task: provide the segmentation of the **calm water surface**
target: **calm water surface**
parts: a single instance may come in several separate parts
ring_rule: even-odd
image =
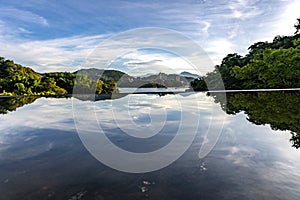
[[[0,99],[1,109],[0,121],[0,199],[20,200],[25,199],[173,199],[300,199],[300,164],[299,135],[300,129],[299,92],[269,92],[241,93],[227,94],[227,103],[217,94],[212,94],[208,96],[204,93],[160,96],[156,95],[130,95],[117,99],[92,102],[75,99],[51,98],[42,98],[26,100],[16,100]],[[187,133],[191,130],[199,123],[196,137],[193,143],[181,157],[170,165],[157,171],[140,174],[125,173],[109,168],[94,158],[86,149],[82,143],[75,128],[72,109],[72,102],[78,105],[82,105],[82,109],[92,106],[99,123],[110,140],[116,145],[126,150],[139,153],[152,151],[161,148],[170,142],[174,137],[182,120],[182,113],[189,113],[189,123],[185,125]],[[218,125],[222,122],[224,126],[217,142],[213,149],[206,157],[199,159],[198,155],[208,129]],[[124,130],[139,133],[135,126],[146,127],[157,126],[154,116],[158,117],[165,112],[164,127],[160,128],[157,135],[148,139],[138,139],[124,134]],[[192,102],[198,100],[199,110],[192,107]],[[84,122],[88,125],[93,118],[86,117]]]

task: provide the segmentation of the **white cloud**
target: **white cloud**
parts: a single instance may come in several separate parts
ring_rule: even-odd
[[[249,43],[248,41],[249,46],[255,42],[262,41],[267,41],[271,42],[275,36],[280,35],[292,35],[295,31],[294,24],[296,23],[296,19],[300,17],[299,10],[300,5],[300,1],[296,0],[286,1],[287,0],[277,1],[277,7],[266,6],[264,15],[258,18],[254,18],[254,20],[250,23],[251,27],[249,31],[245,27],[245,31],[248,31],[243,37],[244,38],[249,37]]]
[[[32,33],[32,32],[22,27],[19,27],[18,30],[23,33]]]
[[[0,41],[2,45],[0,49],[0,55],[5,57],[8,59],[12,59],[19,63],[32,67],[36,70],[41,72],[54,71],[75,71],[74,66],[83,64],[83,67],[102,67],[110,61],[114,61],[116,55],[121,56],[125,53],[131,52],[136,49],[130,46],[136,43],[145,48],[158,45],[159,50],[163,47],[176,49],[188,46],[185,38],[178,33],[175,37],[171,34],[167,33],[165,29],[161,29],[161,32],[151,34],[150,36],[146,29],[147,37],[139,35],[142,32],[138,32],[136,36],[135,32],[126,34],[120,37],[117,36],[109,41],[104,41],[111,35],[109,34],[90,36],[76,36],[65,38],[61,38],[49,40],[42,40],[28,41],[17,38],[13,36],[9,36],[2,34]],[[192,56],[193,50],[181,52],[182,54],[176,57],[158,53],[149,55],[138,53],[127,54],[132,61],[141,62],[149,62],[144,65],[147,68],[151,64],[156,64],[156,70],[163,68],[171,70],[177,69],[181,71],[191,68],[190,64],[183,60],[180,56],[187,57]],[[96,63],[92,63],[95,57]],[[156,59],[156,63],[150,62]],[[103,56],[102,52],[105,52],[105,56]],[[87,59],[88,57],[87,63],[83,63]],[[176,40],[176,44],[172,42]],[[154,70],[155,66],[151,69]],[[179,35],[179,40],[177,37]]]
[[[283,10],[284,10],[279,16],[277,20],[273,23],[271,21],[271,25],[273,25],[273,31],[274,36],[279,35],[290,35],[294,33],[295,31],[294,24],[296,23],[296,19],[300,17],[300,13],[299,11],[300,5],[300,1],[298,0],[294,0],[292,1],[285,1],[287,2],[286,5]]]
[[[177,32],[166,29],[154,28],[144,28],[133,30],[123,33],[103,42],[89,57],[89,59],[85,66],[90,68],[96,66],[105,66],[110,65],[113,67],[117,65],[113,64],[120,62],[115,58],[124,59],[127,65],[131,65],[131,70],[135,62],[137,67],[147,70],[156,70],[156,73],[163,70],[160,69],[168,69],[175,73],[179,71],[187,70],[191,69],[195,70],[196,67],[199,72],[197,67],[206,68],[211,67],[212,63],[200,46],[192,40]],[[152,49],[152,53],[136,53],[136,49]],[[150,61],[157,61],[154,63]],[[156,64],[154,65],[148,65],[150,64]],[[190,72],[195,73],[195,71]]]
[[[66,38],[62,38],[50,40],[25,41],[23,40],[14,40],[10,38],[4,37],[0,38],[0,43],[4,45],[0,49],[0,55],[19,63],[24,65],[28,65],[36,70],[40,72],[59,71],[75,71],[78,67],[74,68],[74,65],[77,66],[83,62],[83,61],[96,46],[104,39],[108,37],[108,35],[96,35],[94,36],[77,36]]]
[[[212,24],[206,21],[201,22],[204,24],[204,28],[203,26],[202,30],[204,33],[208,33],[208,29],[209,29],[211,25]]]
[[[43,26],[47,26],[49,25],[47,20],[43,17],[29,11],[22,10],[15,8],[0,8],[0,16],[3,18],[9,18],[18,20],[29,23],[33,23],[38,24]]]
[[[20,127],[38,128],[53,129],[69,130],[73,130],[76,128],[70,123],[73,119],[72,110],[72,103],[71,99],[67,100],[68,99],[42,98],[38,98],[34,103],[18,108],[16,112],[11,112],[5,115],[0,115],[1,123],[0,127],[1,133],[5,132],[5,134],[15,134],[13,133],[9,133],[8,129],[9,130],[13,128]],[[6,129],[8,131],[2,131]],[[1,134],[0,136],[0,142],[1,140]]]
[[[235,49],[235,45],[228,39],[224,38],[217,38],[209,42],[208,43],[205,48],[205,49],[214,62],[214,63],[219,64],[224,57],[228,54],[231,53],[233,53]]]
[[[111,27],[104,27],[104,31],[110,31],[112,26],[114,31],[120,31],[139,26],[156,26],[174,29],[189,37],[199,44],[209,55],[215,64],[219,64],[222,58],[228,54],[236,52],[245,53],[247,47],[257,41],[262,41],[266,38],[272,39],[275,35],[289,33],[294,33],[293,26],[298,15],[299,1],[285,1],[287,7],[280,7],[281,3],[275,2],[279,7],[275,9],[263,2],[246,0],[237,0],[233,1],[216,3],[207,1],[202,3],[182,2],[176,2],[160,3],[154,2],[147,4],[140,2],[122,2],[116,9],[113,4],[108,10],[112,14],[110,17]],[[41,26],[50,26],[51,22],[36,13],[12,7],[4,7],[0,9],[0,55],[24,65],[32,67],[39,71],[66,70],[70,71],[72,65],[78,66],[93,50],[102,41],[109,36],[105,34],[90,36],[88,30],[83,35],[75,35],[71,37],[43,40],[32,39],[31,41],[24,40],[24,36],[30,34],[33,29],[29,26],[16,24],[8,22],[18,20],[32,25],[37,24]],[[126,48],[126,44],[135,43],[134,38],[129,37],[124,40],[108,44],[115,47],[110,49],[112,56],[115,51],[121,52]],[[168,35],[161,35],[162,40],[166,41],[165,45],[169,47],[177,45],[182,46],[186,45],[184,42],[175,40],[168,40]],[[154,35],[144,35],[145,42],[142,44],[150,46],[156,42]],[[181,65],[179,60],[173,59],[169,59],[168,63],[170,68]],[[85,13],[91,14],[90,8],[93,12],[98,11],[94,6],[89,5],[83,9]],[[76,20],[79,15],[65,24],[70,23],[75,31],[77,23],[83,23]],[[119,18],[126,15],[121,29],[116,28],[119,23]],[[211,64],[204,63],[202,67],[205,69],[212,69]],[[112,12],[121,8],[125,11],[121,15]],[[197,54],[192,58],[190,51],[185,57],[196,60]],[[83,4],[79,3],[73,6],[77,9]],[[282,14],[274,21],[274,15],[278,16],[278,12]],[[100,16],[99,18],[105,19],[109,16]],[[55,32],[59,31],[56,26],[53,30]],[[62,13],[62,15],[66,15],[70,13]],[[34,33],[40,33],[36,29]],[[57,20],[56,25],[60,25]],[[146,10],[151,12],[144,13]],[[57,6],[63,10],[63,7]],[[259,15],[264,12],[263,16]],[[162,64],[162,62],[156,64]]]
[[[194,55],[194,54],[184,56],[182,55],[175,55],[170,52],[161,51],[160,49],[153,49],[150,51],[137,50],[124,55],[120,57],[111,63],[111,67],[114,68],[115,65],[116,68],[126,72],[132,75],[138,76],[146,74],[156,74],[160,72],[171,74],[177,74],[183,71],[187,71],[201,75],[203,75],[207,72],[210,71],[213,64],[208,62],[207,63],[208,58],[205,54],[203,60],[199,54]],[[193,66],[192,63],[197,63],[197,66]],[[124,68],[119,68],[121,66]]]
[[[147,53],[139,51],[135,51],[135,52],[125,55],[124,58],[132,60],[124,63],[128,68],[131,72],[136,73],[133,75],[141,75],[149,73],[157,73],[161,72],[168,73],[179,73],[184,70],[188,70],[189,69],[194,71],[190,65],[190,64],[185,61],[181,58],[174,55],[169,55],[171,54],[156,52],[158,53]]]
[[[228,147],[229,154],[225,156],[225,159],[227,159],[236,165],[246,167],[251,167],[255,165],[255,163],[254,159],[260,152],[254,148],[250,147],[242,146],[231,146],[233,147]]]
[[[243,0],[238,0],[234,2],[229,4],[229,9],[231,10],[231,14],[227,17],[231,18],[230,17],[243,20],[254,17],[262,13],[262,11],[252,4],[250,4],[254,2],[253,1]]]

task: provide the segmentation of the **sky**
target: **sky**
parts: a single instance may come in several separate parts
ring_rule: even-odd
[[[74,1],[68,0],[18,0],[8,1],[0,0],[0,56],[13,60],[17,63],[31,67],[38,72],[61,71],[74,71],[82,67],[94,52],[106,41],[132,29],[150,27],[154,27],[173,30],[195,42],[205,52],[212,62],[208,64],[202,64],[201,72],[211,71],[214,65],[219,64],[224,56],[230,53],[246,54],[249,46],[255,42],[262,41],[271,41],[276,35],[292,35],[294,31],[294,25],[299,17],[300,0],[230,0],[226,1],[214,0],[166,0],[162,1],[154,0],[150,1],[144,0],[78,0]],[[128,70],[129,65],[137,73],[143,74],[157,72],[162,68],[169,72],[173,70],[194,72],[189,66],[189,59],[185,60],[179,55],[173,55],[169,52],[164,52],[160,50],[132,49],[110,61],[110,67],[117,68],[124,71]],[[132,44],[135,42],[135,36],[130,34],[131,40],[126,41]],[[161,43],[165,41],[166,45],[171,45],[163,37]],[[110,49],[117,52],[116,46]],[[108,66],[96,66],[103,69]]]

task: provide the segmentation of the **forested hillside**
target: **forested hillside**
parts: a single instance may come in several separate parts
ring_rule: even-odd
[[[41,74],[36,72],[30,68],[17,64],[10,60],[7,60],[0,56],[0,94],[9,96],[16,95],[55,95],[72,94],[74,84],[77,83],[77,88],[79,88],[82,93],[86,93],[95,92],[96,94],[100,94],[104,93],[107,94],[112,93],[116,91],[116,84],[111,77],[111,80],[108,77],[104,80],[93,79],[86,74],[80,74],[76,76],[76,73],[66,72],[61,72],[47,73]]]
[[[276,36],[272,42],[258,42],[252,45],[248,49],[249,51],[247,55],[243,56],[236,54],[238,53],[229,54],[223,59],[221,65],[216,65],[214,71],[206,74],[206,76],[197,79],[190,84],[195,91],[207,90],[207,86],[206,83],[210,83],[210,85],[219,85],[213,82],[221,81],[217,77],[218,72],[220,73],[224,83],[225,89],[229,90],[234,89],[254,89],[267,88],[265,89],[274,88],[296,88],[300,87],[300,83],[299,79],[300,75],[300,32],[299,34],[300,26],[300,17],[295,25],[296,31],[294,35],[290,36]],[[223,89],[221,88],[209,88],[212,89]]]

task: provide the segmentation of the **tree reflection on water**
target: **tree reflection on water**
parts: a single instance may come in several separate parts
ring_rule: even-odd
[[[269,124],[273,130],[290,130],[292,136],[290,140],[292,142],[292,146],[296,148],[300,148],[300,109],[299,105],[300,101],[300,91],[277,91],[275,92],[261,92],[227,93],[225,102],[224,96],[219,93],[208,93],[208,95],[213,97],[215,102],[219,104],[226,113],[230,115],[234,115],[243,111],[247,116],[247,120],[257,125],[264,125]],[[41,97],[37,96],[27,96],[25,97],[10,97],[0,98],[0,114],[6,114],[13,111],[22,106],[33,103],[37,99]],[[91,96],[80,96],[74,98],[84,101],[95,101],[122,98],[128,94],[115,94],[114,96],[110,95],[102,96]],[[70,97],[62,97],[66,99]]]
[[[226,93],[226,101],[220,94],[216,93],[210,93],[208,94],[214,98],[216,103],[220,103],[223,110],[228,114],[234,115],[243,111],[247,116],[247,120],[257,125],[262,125],[269,124],[273,130],[287,130],[291,131],[292,136],[290,140],[292,142],[292,146],[296,148],[300,148],[300,109],[299,105],[300,101],[300,91],[278,91],[274,92],[258,92],[236,93]]]

